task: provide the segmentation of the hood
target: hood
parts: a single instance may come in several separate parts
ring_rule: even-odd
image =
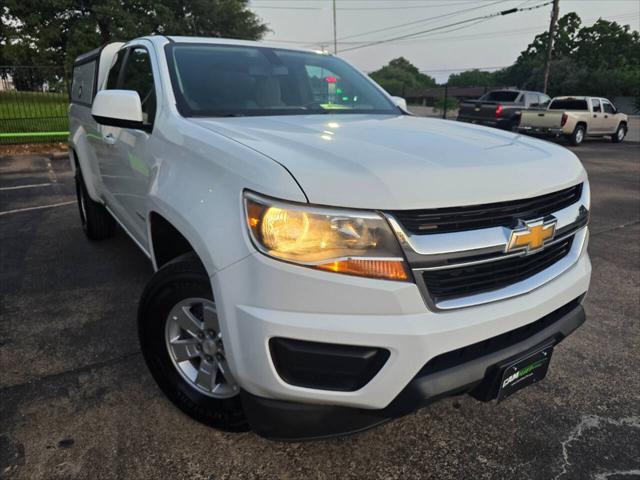
[[[284,166],[298,182],[311,203],[345,207],[389,210],[431,208],[489,203],[537,196],[570,186],[587,177],[576,156],[567,149],[548,142],[494,129],[445,120],[409,116],[327,114],[326,115],[218,118],[190,120],[205,128],[230,138],[269,157]]]

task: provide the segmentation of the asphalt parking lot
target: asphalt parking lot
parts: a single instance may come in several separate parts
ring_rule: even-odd
[[[273,443],[251,433],[227,434],[199,425],[174,408],[156,387],[143,362],[137,342],[136,313],[138,299],[152,272],[149,263],[122,231],[112,241],[89,243],[81,231],[68,161],[38,156],[0,157],[0,478],[15,479],[143,478],[172,479],[285,478],[482,478],[627,480],[640,477],[640,175],[640,144],[614,145],[607,141],[592,141],[574,150],[589,171],[593,199],[590,250],[594,268],[591,290],[586,300],[587,323],[557,348],[546,380],[500,403],[480,403],[467,396],[443,400],[409,416],[358,435],[309,443]]]

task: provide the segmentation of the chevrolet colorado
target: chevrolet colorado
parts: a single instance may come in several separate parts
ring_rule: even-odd
[[[374,82],[341,59],[326,53],[274,47],[254,42],[202,38],[151,36],[106,46],[78,57],[74,65],[70,110],[70,144],[76,180],[81,223],[89,240],[108,239],[118,223],[150,260],[155,272],[142,294],[137,315],[141,349],[151,373],[167,397],[190,416],[211,426],[232,431],[249,429],[273,439],[315,438],[359,431],[413,411],[441,397],[467,393],[482,401],[501,400],[544,377],[554,347],[585,321],[581,302],[589,286],[591,267],[587,253],[590,194],[586,173],[575,155],[560,146],[524,136],[478,126],[412,116]]]
[[[547,136],[564,136],[575,146],[580,145],[587,136],[594,137],[610,136],[613,143],[619,143],[623,141],[626,135],[628,126],[628,119],[626,115],[617,111],[613,104],[607,98],[591,97],[556,97],[550,103],[546,111],[538,112],[523,112],[518,130],[523,133]]]

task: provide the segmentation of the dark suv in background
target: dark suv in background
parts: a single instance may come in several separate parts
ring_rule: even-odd
[[[513,131],[517,131],[522,110],[545,109],[551,98],[542,92],[514,90],[508,90],[499,90],[488,92],[477,100],[465,100],[460,105],[457,120],[489,126]]]

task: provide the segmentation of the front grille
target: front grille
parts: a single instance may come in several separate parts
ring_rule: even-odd
[[[390,212],[405,229],[411,233],[422,234],[444,233],[502,226],[509,228],[515,227],[520,219],[527,220],[544,217],[575,203],[581,198],[583,184],[578,185],[549,194],[526,199],[464,207],[456,207],[422,210],[407,210]]]
[[[572,237],[545,248],[539,252],[524,256],[513,257],[474,265],[450,268],[439,270],[428,270],[423,272],[423,279],[428,292],[435,302],[473,295],[502,288],[526,279],[546,269],[567,255],[571,249]]]

